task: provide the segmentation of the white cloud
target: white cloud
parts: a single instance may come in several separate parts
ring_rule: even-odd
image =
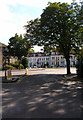
[[[16,6],[17,4],[31,6],[32,7],[36,6],[34,7],[42,8],[46,6],[49,1],[52,2],[61,2],[59,1],[63,2],[66,2],[71,3],[73,1],[71,0],[66,1],[64,0],[2,0],[4,4],[5,3],[7,5],[12,5]],[[75,1],[80,1],[78,0],[77,0]]]
[[[9,38],[15,35],[15,33],[21,34],[25,32],[23,27],[26,23],[26,21],[31,19],[29,15],[27,14],[18,14],[18,15],[14,13],[13,13],[9,10],[9,6],[7,5],[13,4],[11,5],[16,5],[14,0],[6,0],[8,1],[4,0],[1,0],[0,3],[0,36],[1,42],[5,43],[6,45],[8,42]]]
[[[3,43],[7,44],[10,37],[14,36],[15,34],[16,33],[21,34],[25,32],[23,27],[26,23],[28,20],[32,19],[30,16],[30,15],[24,13],[20,14],[17,15],[16,13],[12,13],[9,8],[10,4],[11,5],[15,7],[17,5],[25,5],[31,7],[35,7],[38,9],[36,10],[40,10],[37,8],[39,8],[44,9],[46,6],[48,2],[48,1],[55,2],[55,0],[0,0],[0,38]],[[73,2],[71,1],[73,0],[68,0],[69,3]],[[65,0],[61,0],[61,1],[65,2]],[[58,0],[56,0],[58,1],[60,0]],[[34,14],[36,14],[35,12]]]
[[[28,20],[32,19],[29,15],[24,13],[25,14],[19,14],[17,15],[16,13],[12,13],[9,8],[10,4],[11,5],[15,7],[17,5],[25,5],[31,7],[29,6],[33,7],[36,6],[34,7],[40,8],[40,7],[42,8],[48,3],[44,1],[46,0],[0,0],[0,38],[3,43],[7,44],[10,37],[14,36],[15,34],[16,33],[21,34],[25,32],[23,27],[26,23]]]
[[[32,7],[36,6],[35,7],[41,8],[39,7],[45,7],[47,5],[48,1],[49,0],[1,0],[1,3],[4,3],[6,5],[11,5],[16,6],[17,4],[30,6]],[[53,1],[55,0],[51,0]]]

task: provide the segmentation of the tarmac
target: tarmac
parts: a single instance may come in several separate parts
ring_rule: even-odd
[[[77,119],[78,118],[82,118],[83,102],[81,91],[82,89],[82,84],[79,80],[79,78],[77,78],[76,73],[71,74],[73,75],[67,76],[66,77],[66,73],[65,69],[62,70],[62,69],[57,70],[51,69],[47,69],[43,70],[34,71],[36,70],[29,71],[29,74],[24,76],[25,77],[18,78],[20,79],[16,82],[12,83],[3,83],[2,86],[2,118],[11,118],[9,119],[16,118],[52,118],[64,118],[68,119],[69,118],[73,118]],[[64,72],[65,74],[65,75],[63,74]],[[62,71],[60,72],[60,70]]]

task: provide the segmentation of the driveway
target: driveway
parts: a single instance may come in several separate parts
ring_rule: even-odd
[[[79,82],[68,79],[67,79],[61,75],[52,74],[48,74],[42,73],[43,72],[42,70],[41,74],[38,74],[26,76],[21,79],[20,80],[18,83],[4,84],[2,86],[2,95],[3,93],[2,102],[2,117],[5,118],[81,118],[81,88],[82,84]]]

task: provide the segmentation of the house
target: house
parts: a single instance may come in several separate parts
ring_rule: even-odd
[[[11,63],[13,64],[18,60],[17,57],[12,57],[11,55],[10,62]]]
[[[57,52],[51,52],[49,53],[30,53],[27,58],[29,62],[29,67],[35,67],[33,66],[38,67],[66,67],[66,61],[63,55],[62,55]],[[74,67],[77,61],[77,60],[75,56],[75,54],[74,56],[71,52],[70,57],[70,66]]]
[[[3,52],[7,46],[7,45],[4,44],[0,42],[0,69],[2,69],[3,64],[4,66],[5,60],[3,59],[4,57]]]
[[[4,51],[7,47],[8,46],[0,42],[0,71],[5,64],[5,57],[3,53]],[[9,59],[9,55],[6,60],[6,64],[8,64],[9,60],[11,64],[12,63],[13,64],[16,60],[17,62],[17,60],[16,56],[15,58],[11,56],[10,61]]]

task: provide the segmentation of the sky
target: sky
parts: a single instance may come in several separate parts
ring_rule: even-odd
[[[71,0],[66,0],[68,1],[62,0],[0,0],[0,42],[4,43],[4,44],[8,45],[9,39],[10,38],[14,36],[16,32],[19,36],[20,34],[24,35],[22,34],[26,33],[26,31],[23,26],[27,24],[27,21],[40,17],[40,16],[47,5],[48,2],[66,2],[70,4],[73,1]],[[40,50],[41,48],[37,46],[34,47],[35,52],[41,51]],[[76,0],[78,1],[80,0]]]

